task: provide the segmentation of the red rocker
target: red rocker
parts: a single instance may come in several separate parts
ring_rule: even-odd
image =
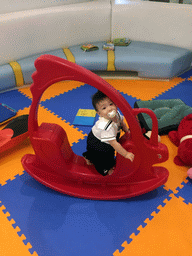
[[[1,130],[0,131],[0,154],[16,146],[23,141],[28,137],[28,115],[23,115],[15,118],[7,125]]]
[[[169,173],[167,169],[163,167],[153,166],[154,164],[163,162],[168,159],[168,148],[163,144],[158,142],[158,123],[155,115],[150,109],[132,109],[124,97],[103,79],[90,71],[78,65],[55,56],[47,55],[42,55],[35,62],[36,70],[32,76],[34,82],[30,88],[33,96],[33,100],[30,110],[28,127],[30,139],[36,155],[27,154],[22,159],[22,163],[25,170],[34,178],[41,183],[53,189],[62,193],[81,198],[101,200],[113,200],[129,198],[143,194],[153,190],[164,184],[168,180]],[[64,80],[74,80],[89,84],[100,90],[110,98],[120,109],[129,125],[131,135],[124,134],[119,141],[126,150],[134,153],[135,157],[133,162],[117,154],[115,170],[112,175],[103,176],[98,173],[93,166],[88,166],[85,162],[82,156],[76,155],[71,148],[65,130],[57,124],[49,123],[42,123],[39,127],[37,120],[37,112],[40,99],[45,90],[54,83],[58,82]],[[135,116],[142,112],[148,114],[151,118],[153,123],[152,134],[149,141],[143,136],[141,128]]]

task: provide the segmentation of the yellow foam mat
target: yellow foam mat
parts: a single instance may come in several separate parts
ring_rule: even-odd
[[[129,245],[126,241],[121,245],[125,248],[120,254],[118,250],[112,255],[117,256],[157,256],[192,256],[192,238],[191,234],[192,226],[192,204],[187,205],[183,202],[182,198],[176,198],[172,193],[170,201],[165,200],[165,207],[159,206],[158,208],[160,211],[156,214],[154,211],[151,215],[153,216],[152,220],[144,220],[147,224],[144,228],[140,227],[137,229],[141,232],[136,236],[133,234],[129,237],[133,239]]]
[[[91,117],[95,117],[96,113],[96,111],[91,109],[79,109],[77,113],[77,116],[82,116]]]

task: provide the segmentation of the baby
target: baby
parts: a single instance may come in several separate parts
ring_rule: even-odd
[[[121,116],[115,104],[104,94],[100,90],[92,96],[92,104],[96,111],[99,116],[99,119],[93,127],[87,138],[87,151],[83,153],[83,155],[88,165],[93,164],[98,172],[103,176],[112,174],[114,170],[115,160],[114,155],[115,157],[115,151],[122,155],[124,157],[132,161],[134,160],[134,154],[125,150],[118,141],[120,136],[121,127],[124,132],[130,132],[123,120],[123,116]]]

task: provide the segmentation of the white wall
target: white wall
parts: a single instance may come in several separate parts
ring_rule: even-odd
[[[32,55],[43,52],[63,47],[67,47],[87,42],[99,41],[104,40],[109,40],[111,35],[111,8],[110,1],[93,1],[95,2],[90,2],[74,4],[48,8],[30,10],[10,13],[0,15],[0,65]]]
[[[58,6],[78,3],[96,1],[94,0],[0,0],[0,14],[19,11],[36,9],[40,8],[44,8]]]
[[[192,5],[183,4],[164,3],[136,0],[97,0],[93,1],[79,0],[68,0],[71,4],[67,5],[67,0],[0,0],[1,12],[3,7],[7,4],[15,6],[18,2],[24,4],[29,3],[31,9],[23,11],[4,13],[0,15],[0,65],[36,54],[47,51],[88,42],[100,41],[112,39],[118,37],[127,37],[133,40],[153,42],[161,43],[186,48],[192,50]],[[46,3],[47,8],[37,8],[41,3]],[[84,1],[81,3],[73,3],[78,1]],[[57,2],[60,6],[54,6]],[[35,7],[31,8],[34,3]]]
[[[112,38],[121,37],[127,37],[133,40],[152,42],[154,42],[176,46],[181,47],[192,50],[192,5],[186,5],[169,3],[151,2],[150,1],[126,0],[121,1],[119,0],[113,0],[112,11]]]

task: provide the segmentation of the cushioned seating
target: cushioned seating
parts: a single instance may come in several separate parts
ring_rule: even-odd
[[[74,46],[69,48],[75,58],[76,63],[88,69],[93,70],[123,71],[134,71],[138,72],[138,77],[159,78],[171,78],[187,70],[191,67],[192,57],[192,52],[186,49],[171,46],[148,42],[132,41],[129,46],[115,46],[114,56],[109,57],[107,51],[102,50],[102,47],[105,42],[94,42],[95,45],[99,46],[99,50],[91,52],[84,52],[80,49],[80,45],[78,46]],[[114,62],[111,69],[108,65],[108,61]]]
[[[185,116],[191,113],[192,113],[192,107],[187,106],[182,100],[178,99],[171,99],[169,100],[158,100],[140,101],[136,101],[134,105],[135,108],[146,108],[150,109],[155,113],[158,120],[158,127],[159,135],[168,134],[169,131],[177,129],[180,122]],[[138,117],[141,127],[146,129],[147,131],[152,130],[152,122],[150,117],[146,114],[142,113],[137,116]]]
[[[137,71],[139,77],[160,78],[169,79],[180,74],[185,71],[189,69],[192,61],[192,52],[186,49],[155,43],[134,41],[127,47],[115,47],[115,66],[116,70]]]
[[[32,83],[31,75],[35,71],[34,62],[36,58],[43,54],[49,54],[63,58],[76,63],[92,71],[137,71],[139,77],[156,78],[172,78],[191,68],[192,56],[192,52],[186,49],[154,43],[133,41],[127,46],[115,46],[115,51],[109,51],[103,50],[103,46],[106,42],[104,41],[92,43],[99,47],[99,50],[89,52],[85,52],[81,49],[81,45],[73,46],[68,48],[55,50],[32,56],[1,66],[0,67],[0,91],[7,89]]]

